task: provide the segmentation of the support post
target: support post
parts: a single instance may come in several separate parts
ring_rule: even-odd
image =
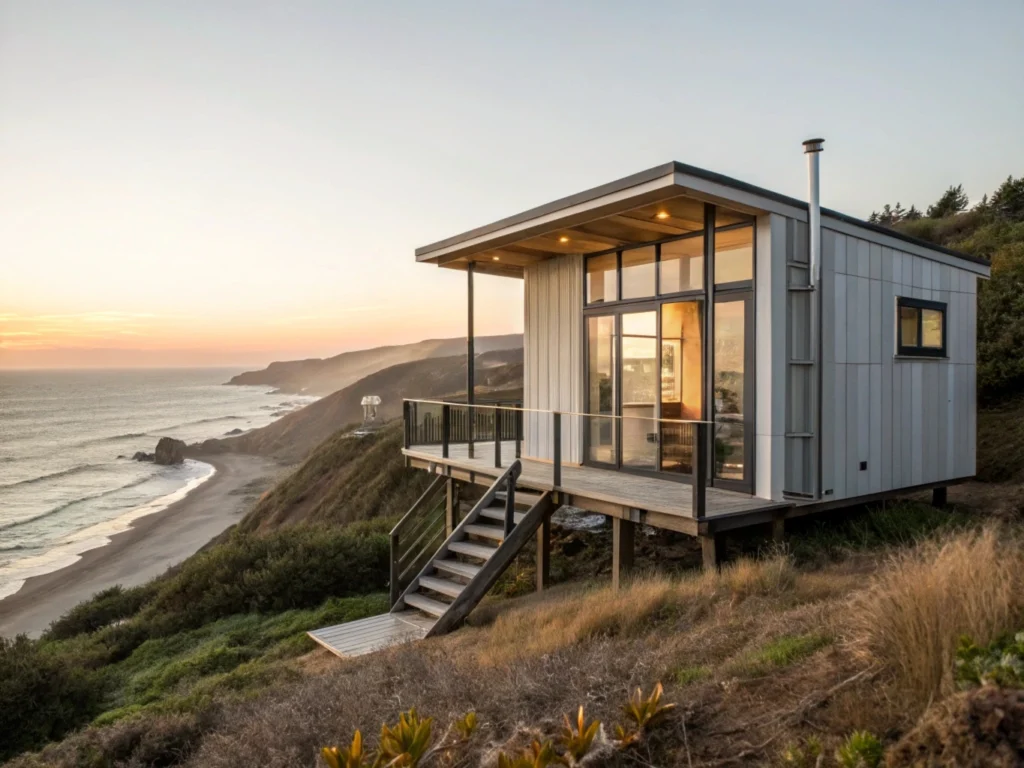
[[[470,261],[467,266],[467,386],[468,442],[468,458],[474,458],[475,386],[475,349],[474,326],[474,284],[475,262]]]
[[[691,491],[691,507],[693,519],[702,520],[706,518],[706,492],[708,469],[709,431],[707,423],[698,423],[694,425],[695,431],[693,463],[693,473]]]
[[[777,514],[772,521],[772,538],[773,542],[781,544],[784,540],[785,532],[785,519],[781,514]]]
[[[939,508],[947,507],[947,487],[943,486],[941,487],[937,487],[932,490],[932,506]]]
[[[550,559],[551,531],[550,516],[546,515],[537,532],[536,575],[536,591],[541,592],[549,586],[550,580]]]
[[[719,569],[725,557],[725,535],[720,533],[711,535],[702,535],[699,537],[701,542],[703,561],[703,566],[705,570],[715,570]]]
[[[449,478],[446,482],[445,530],[445,538],[450,537],[458,523],[457,517],[458,501],[458,490],[456,480]]]
[[[501,432],[500,425],[501,413],[500,408],[496,406],[494,410],[494,467],[499,468],[502,466],[501,461]]]
[[[411,445],[411,403],[407,400],[403,400],[403,412],[404,434],[404,448],[409,449]]]
[[[613,548],[612,581],[614,589],[619,589],[633,568],[635,540],[635,522],[615,517],[613,521]]]
[[[553,449],[552,453],[553,465],[553,485],[556,489],[561,486],[561,456],[562,440],[561,438],[562,414],[556,411],[553,414],[553,427],[552,431],[553,441]]]

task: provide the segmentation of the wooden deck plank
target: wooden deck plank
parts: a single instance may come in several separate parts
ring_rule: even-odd
[[[563,465],[560,490],[577,497],[684,518],[693,519],[690,487],[688,483],[578,465]],[[407,456],[476,473],[485,478],[497,477],[503,469],[493,466],[494,451],[492,442],[475,444],[473,458],[469,457],[467,444],[450,445],[448,458],[442,458],[440,445],[413,446],[403,451]],[[750,495],[711,487],[707,489],[707,517],[758,511],[789,505]],[[541,491],[554,490],[552,465],[548,462],[523,458],[519,485]],[[503,465],[507,466],[514,454],[514,442],[506,441],[502,446]]]
[[[320,629],[307,633],[313,640],[339,656],[346,657],[357,656],[392,645],[422,639],[430,628],[423,625],[413,617],[403,617],[401,613],[376,616]]]

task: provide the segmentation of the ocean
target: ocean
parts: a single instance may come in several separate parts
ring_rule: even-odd
[[[54,571],[76,561],[82,552],[108,543],[111,535],[127,529],[135,518],[164,509],[214,474],[212,465],[189,459],[181,466],[162,466],[130,459],[136,451],[152,452],[160,436],[171,436],[189,443],[260,427],[317,398],[276,393],[270,387],[222,386],[238,369],[168,369],[158,370],[0,371],[0,598],[16,592],[26,578]]]

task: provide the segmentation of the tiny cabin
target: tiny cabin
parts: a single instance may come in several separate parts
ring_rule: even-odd
[[[706,568],[719,564],[727,531],[765,524],[779,537],[788,518],[930,488],[936,503],[945,502],[945,488],[975,475],[976,411],[976,319],[978,279],[990,276],[988,263],[831,210],[818,204],[818,162],[823,140],[806,141],[810,199],[801,200],[675,161],[537,207],[417,249],[417,262],[465,272],[468,295],[466,396],[455,401],[405,401],[405,455],[408,464],[436,475],[430,489],[392,533],[392,613],[379,619],[379,637],[420,637],[449,630],[468,613],[527,539],[536,533],[538,589],[547,581],[549,514],[564,503],[609,516],[613,523],[613,581],[630,571],[636,524],[690,533],[701,541]],[[479,273],[524,280],[524,376],[522,402],[479,401],[474,379],[473,278]],[[458,490],[468,484],[489,489],[464,520],[456,519]],[[344,640],[312,636],[339,653]]]

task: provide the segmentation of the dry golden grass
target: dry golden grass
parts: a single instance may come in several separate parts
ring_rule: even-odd
[[[1024,553],[1018,536],[999,526],[930,541],[894,557],[888,568],[881,571],[868,589],[852,599],[848,618],[851,646],[861,660],[882,666],[890,676],[895,703],[910,717],[917,717],[930,703],[954,692],[953,668],[957,641],[965,633],[980,643],[987,643],[1006,632],[1019,629],[1024,609]]]
[[[788,557],[779,555],[762,561],[742,559],[722,569],[721,573],[699,572],[676,578],[653,574],[638,577],[623,589],[616,590],[609,586],[560,593],[557,599],[541,601],[500,614],[478,648],[478,658],[482,663],[501,664],[517,659],[533,657],[567,648],[593,637],[636,636],[647,632],[652,624],[671,620],[689,624],[699,621],[715,603],[727,598],[733,605],[753,596],[773,596],[792,590],[797,580],[796,572]]]

